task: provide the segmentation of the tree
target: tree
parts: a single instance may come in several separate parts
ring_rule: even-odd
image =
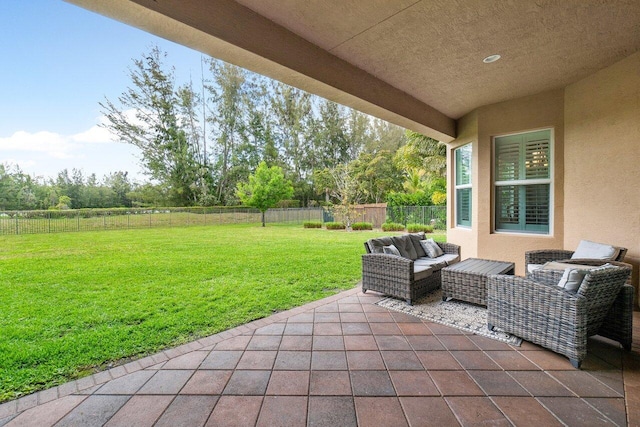
[[[289,180],[285,180],[282,168],[275,166],[268,167],[265,161],[261,162],[253,175],[249,175],[248,182],[241,182],[237,184],[237,196],[245,205],[257,208],[262,212],[262,226],[265,227],[265,214],[266,210],[274,206],[281,200],[289,198],[293,195],[293,188],[292,184]]]
[[[326,186],[326,190],[330,198],[334,203],[332,210],[338,216],[343,218],[345,223],[346,229],[350,232],[352,221],[355,215],[354,205],[361,203],[364,196],[363,188],[357,178],[354,168],[355,161],[350,164],[342,164],[320,171],[316,175],[317,182],[322,183]]]

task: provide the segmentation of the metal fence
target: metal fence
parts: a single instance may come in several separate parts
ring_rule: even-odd
[[[395,206],[386,208],[386,214],[388,222],[400,223],[405,225],[414,223],[421,224],[431,225],[438,230],[446,230],[446,206]]]
[[[224,224],[247,223],[261,223],[261,214],[257,209],[245,208],[210,208],[169,208],[147,209],[90,209],[55,211],[6,211],[0,212],[0,235],[50,233],[141,228]],[[269,223],[300,223],[311,220],[322,221],[322,208],[292,208],[290,209],[271,209],[266,212],[265,221]]]

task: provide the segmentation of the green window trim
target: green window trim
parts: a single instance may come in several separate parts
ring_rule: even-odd
[[[455,220],[456,226],[471,227],[472,223],[472,144],[469,143],[454,150],[455,160],[455,212],[456,218]]]
[[[552,137],[551,129],[494,138],[494,151],[495,167],[494,171],[495,219],[495,230],[528,233],[549,234],[551,219],[551,202],[552,198],[551,189],[551,171],[552,167],[551,154]]]

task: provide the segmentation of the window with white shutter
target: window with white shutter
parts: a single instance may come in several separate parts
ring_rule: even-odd
[[[499,137],[494,138],[495,168],[494,174],[495,206],[495,231],[513,231],[548,234],[551,214],[551,129]]]
[[[455,150],[455,185],[456,197],[455,201],[456,205],[456,226],[471,227],[472,203],[472,179],[471,175],[472,155],[472,144],[467,144]]]

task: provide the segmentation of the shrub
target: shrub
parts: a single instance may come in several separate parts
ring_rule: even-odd
[[[404,231],[405,227],[403,224],[397,223],[391,223],[390,222],[382,224],[382,230],[385,231]]]
[[[329,222],[325,223],[325,225],[328,230],[344,230],[346,227],[344,223],[340,222]]]
[[[320,221],[306,221],[303,223],[303,227],[306,228],[322,228],[322,222]]]
[[[407,227],[407,231],[411,233],[422,232],[428,233],[432,233],[434,229],[433,226],[421,224],[408,224]]]
[[[372,224],[368,222],[357,222],[352,224],[352,230],[372,230],[373,228]]]

